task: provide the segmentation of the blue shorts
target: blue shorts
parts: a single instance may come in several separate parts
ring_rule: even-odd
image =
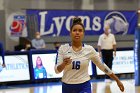
[[[80,84],[70,84],[62,83],[62,93],[91,93],[91,86],[90,81],[85,82]]]

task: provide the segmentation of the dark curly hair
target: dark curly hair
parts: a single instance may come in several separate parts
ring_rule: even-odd
[[[85,30],[84,26],[81,19],[82,18],[76,17],[72,19],[74,20],[73,21],[71,26],[70,31],[72,31],[73,26],[77,25],[81,25],[83,28],[85,32]]]

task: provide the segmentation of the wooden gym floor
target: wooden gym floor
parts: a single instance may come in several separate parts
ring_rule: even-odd
[[[61,93],[61,83],[59,82],[53,82],[51,83],[35,84],[27,84],[21,85],[7,86],[3,87],[5,86],[1,86],[0,91],[0,93]],[[106,83],[102,80],[98,80],[94,81],[95,80],[91,81],[92,86],[92,90],[93,92],[91,93],[122,93],[119,89],[117,86],[116,82],[114,81],[113,81],[110,83]],[[140,86],[135,86],[135,80],[133,79],[124,79],[120,81],[124,82],[123,83],[125,87],[125,91],[123,93],[140,93]]]

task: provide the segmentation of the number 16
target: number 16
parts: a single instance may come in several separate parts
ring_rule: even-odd
[[[80,68],[80,61],[73,61],[72,64],[72,69],[74,69],[79,70]]]

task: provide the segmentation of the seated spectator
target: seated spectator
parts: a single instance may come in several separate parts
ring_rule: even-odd
[[[61,44],[58,42],[54,42],[54,46],[56,50],[58,50]]]
[[[35,34],[35,38],[31,41],[32,45],[35,49],[45,49],[46,47],[45,41],[41,38],[40,32],[36,32]]]
[[[34,49],[36,48],[32,47],[31,43],[26,43],[24,48],[19,51],[27,51],[33,49]]]
[[[15,51],[20,51],[26,47],[22,44],[22,46],[20,43],[18,46],[17,44],[14,48]]]

